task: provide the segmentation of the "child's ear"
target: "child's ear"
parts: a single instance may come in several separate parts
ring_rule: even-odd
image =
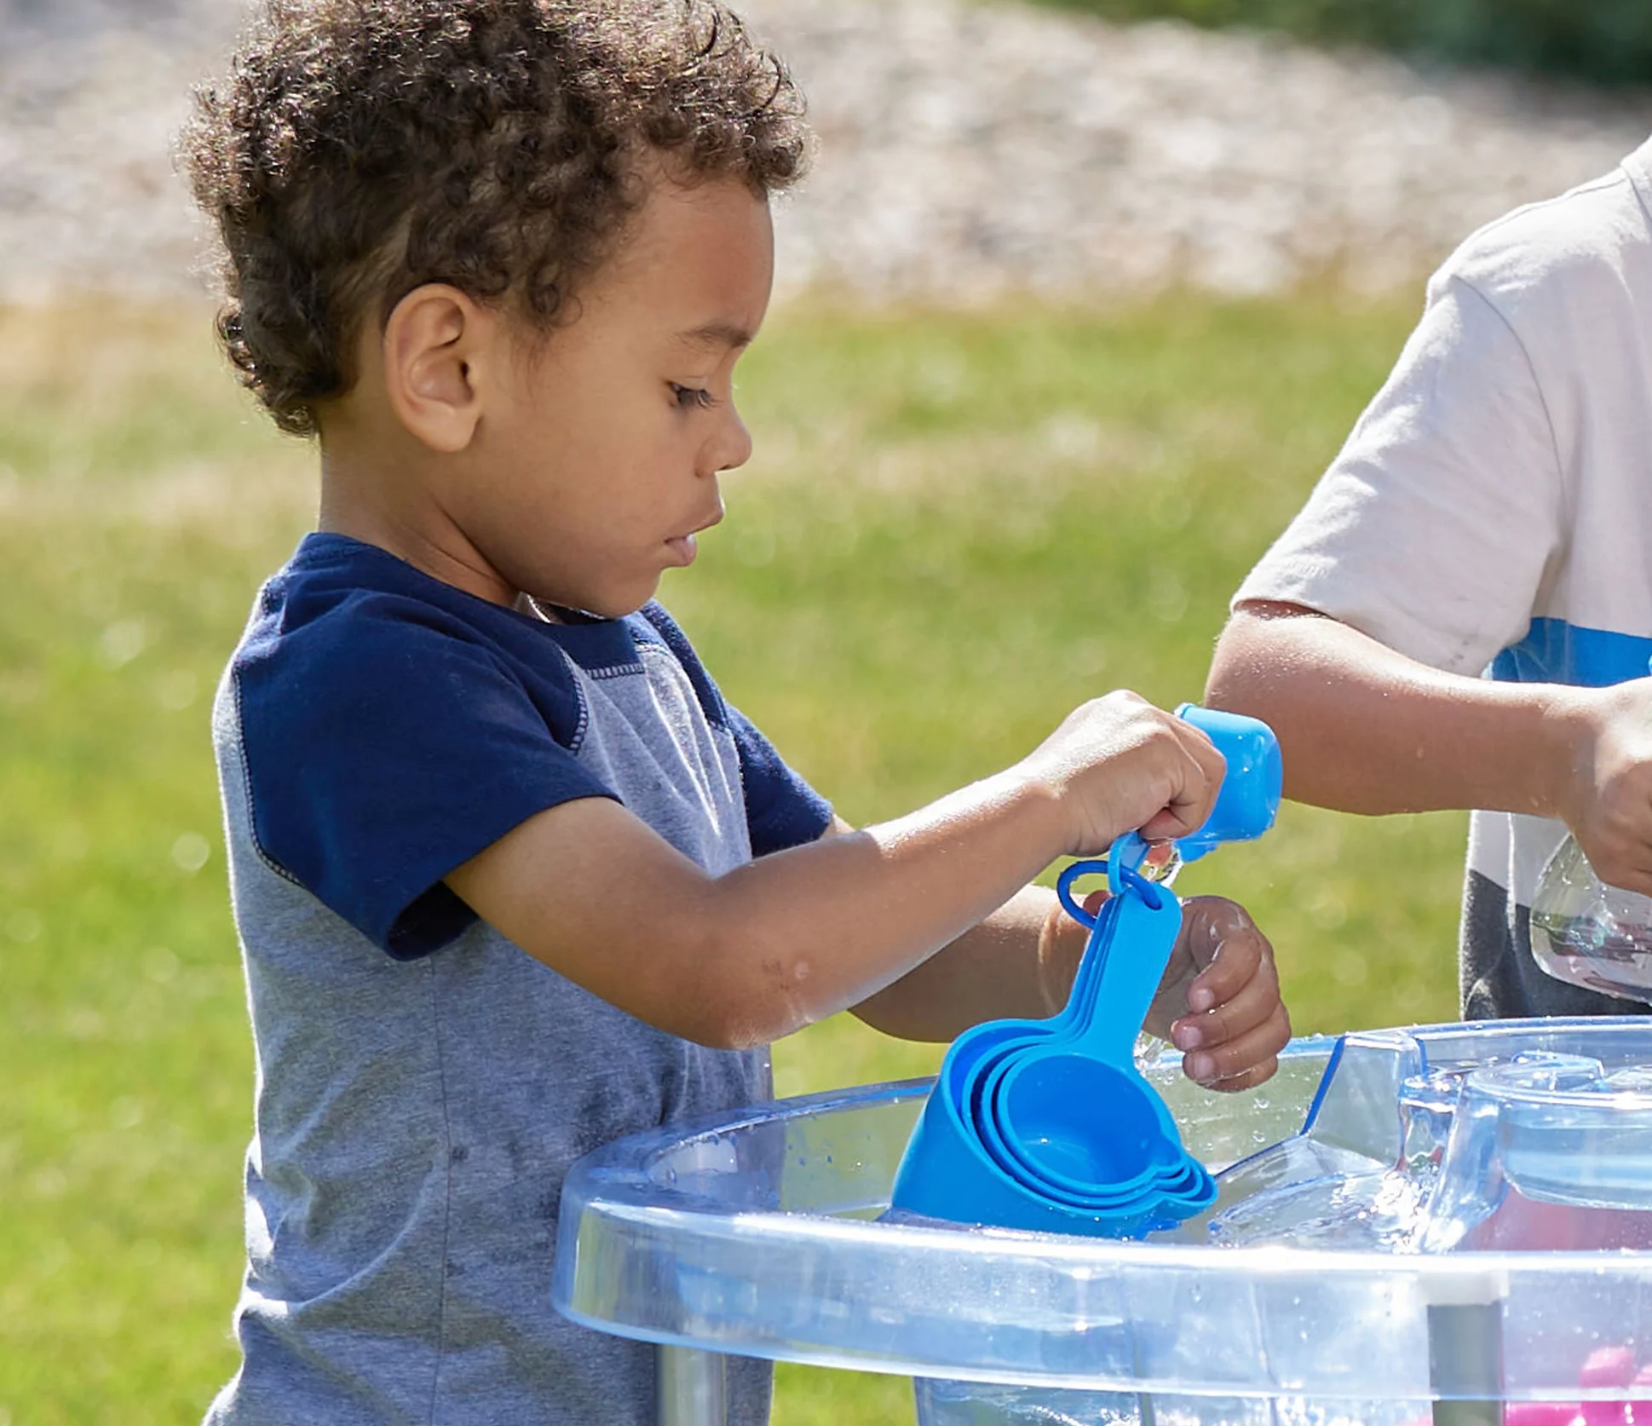
[[[486,383],[483,377],[497,329],[497,318],[458,289],[444,284],[429,284],[415,289],[397,304],[387,321],[382,341],[387,399],[398,418],[414,437],[433,450],[451,455],[465,449],[473,438],[482,415]]]

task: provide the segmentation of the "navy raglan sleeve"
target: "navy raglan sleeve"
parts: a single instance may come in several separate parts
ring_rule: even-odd
[[[833,822],[832,805],[786,764],[775,748],[745,716],[726,702],[685,635],[659,603],[650,603],[640,613],[663,639],[686,672],[709,721],[728,730],[738,751],[752,854],[758,857],[817,840]]]
[[[755,857],[817,840],[833,822],[832,805],[785,763],[774,747],[743,714],[725,703],[724,707],[740,759],[750,839]]]
[[[358,601],[347,616],[325,617],[264,647],[247,644],[233,668],[257,844],[263,855],[379,946],[400,959],[414,959],[444,946],[477,918],[441,879],[539,811],[575,799],[613,795],[560,741],[574,742],[581,716],[575,684],[529,688],[459,622],[387,595]]]

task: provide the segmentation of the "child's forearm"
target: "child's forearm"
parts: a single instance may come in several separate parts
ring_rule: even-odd
[[[972,931],[991,941],[977,923],[1005,913],[999,909],[1063,851],[1064,822],[1047,790],[1012,771],[961,790],[908,816],[750,863],[718,881],[706,910],[707,921],[726,928],[716,936],[730,959],[728,980],[739,979],[738,966],[754,961],[787,969],[769,982],[777,989],[795,985],[795,994],[777,996],[783,1022],[752,1031],[755,1039],[770,1039],[885,993],[891,1006],[907,1006],[908,1024],[894,1033],[929,1030],[925,1038],[947,1037],[937,1024],[948,1016],[911,1011],[916,995],[904,982],[920,975],[932,957]],[[1029,967],[1026,949],[1036,952],[1036,929],[1030,943],[1018,936],[1013,913],[998,931],[999,949],[1013,949],[1017,966],[997,968],[1000,985],[1018,984]],[[937,989],[947,977],[939,970],[933,978]]]
[[[466,902],[525,950],[598,995],[656,1026],[703,1043],[735,1047],[763,1043],[876,995],[992,912],[1065,850],[1066,819],[1047,789],[1012,770],[951,795],[907,817],[756,860],[720,877],[710,877],[616,804],[596,799],[565,804],[529,820],[447,879]]]
[[[1097,854],[1127,830],[1167,839],[1185,835],[1206,820],[1223,773],[1222,759],[1201,731],[1130,694],[1118,691],[1077,708],[1038,749],[1012,768],[894,821],[767,856],[719,876],[709,875],[616,802],[597,797],[566,803],[532,817],[453,872],[446,881],[476,912],[524,949],[586,989],[659,1028],[708,1044],[738,1046],[764,1042],[877,995],[993,912],[1058,856]]]
[[[856,1016],[875,1028],[903,1039],[938,1042],[951,1040],[971,1026],[992,1018],[1048,1018],[1065,1004],[1087,935],[1074,921],[1071,934],[1060,934],[1064,916],[1053,891],[1040,887],[1025,887],[996,911],[886,989],[852,1007]]]
[[[1255,604],[1237,610],[1218,643],[1206,694],[1208,704],[1261,717],[1276,730],[1284,756],[1285,794],[1293,800],[1365,814],[1472,808],[1561,816],[1581,751],[1582,694],[1557,685],[1504,683],[1443,673],[1416,662],[1336,620],[1294,606]]]

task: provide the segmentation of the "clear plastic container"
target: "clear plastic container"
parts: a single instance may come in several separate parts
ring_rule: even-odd
[[[1533,897],[1530,921],[1531,951],[1540,968],[1556,979],[1615,997],[1644,1002],[1652,1001],[1652,898],[1601,882],[1574,837],[1569,834],[1546,864]]]
[[[740,1117],[624,1140],[580,1163],[565,1188],[555,1297],[560,1308],[584,1323],[670,1346],[914,1375],[923,1426],[1051,1426],[1135,1421],[1232,1423],[1469,1421],[1568,1422],[1588,1404],[1590,1422],[1629,1420],[1622,1401],[1652,1400],[1652,1384],[1637,1381],[1652,1355],[1652,1020],[1626,1018],[1445,1026],[1293,1042],[1274,1081],[1245,1096],[1214,1096],[1185,1081],[1168,1058],[1152,1069],[1191,1150],[1219,1172],[1222,1196],[1202,1218],[1145,1244],[877,1221],[928,1083],[891,1085],[758,1107]]]

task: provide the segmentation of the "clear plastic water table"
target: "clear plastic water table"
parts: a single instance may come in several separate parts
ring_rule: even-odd
[[[1151,1068],[1190,1149],[1217,1175],[1218,1200],[1196,1219],[1136,1242],[886,1220],[891,1182],[930,1084],[920,1080],[758,1106],[740,1116],[625,1139],[580,1162],[564,1188],[555,1297],[559,1309],[592,1327],[660,1344],[661,1426],[722,1426],[724,1353],[913,1376],[922,1426],[1100,1426],[1104,1423],[1300,1423],[1583,1426],[1652,1421],[1652,1016],[1418,1027],[1293,1041],[1274,1080],[1248,1095],[1213,1095],[1185,1080],[1171,1056]]]

